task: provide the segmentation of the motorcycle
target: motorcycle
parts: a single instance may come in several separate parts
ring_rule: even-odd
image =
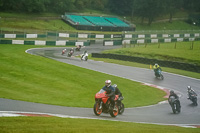
[[[81,60],[83,60],[87,61],[88,59],[88,54],[86,53],[81,55]]]
[[[124,97],[119,95],[119,98],[117,100],[117,104],[119,111],[118,113],[121,114],[124,112],[124,103],[123,105],[122,101],[124,98]],[[116,89],[116,86],[115,85],[111,85],[114,86],[112,87]]]
[[[74,52],[75,51],[70,50],[72,51],[69,51],[68,56],[69,57],[71,57]]]
[[[162,71],[161,70],[157,70],[155,73],[156,78],[159,79],[163,80],[164,78],[163,74],[162,76]]]
[[[197,100],[197,95],[193,94],[191,95],[190,95],[188,99],[192,101],[195,106],[197,106],[198,105]]]
[[[175,96],[170,96],[169,99],[169,103],[171,106],[173,113],[176,114],[177,112],[180,113],[181,109],[180,105],[178,101],[179,100],[174,97]]]
[[[100,116],[102,112],[105,113],[109,113],[112,117],[116,117],[118,114],[119,110],[117,104],[118,95],[115,95],[115,107],[113,108],[111,103],[108,96],[106,95],[107,93],[105,90],[101,89],[97,94],[96,92],[95,98],[95,102],[93,110],[94,110],[95,115],[99,116],[99,114]]]
[[[119,112],[118,113],[118,114],[122,114],[124,111],[124,105],[121,101],[125,98],[123,97],[119,97],[117,100],[117,104]]]
[[[78,45],[75,50],[78,51],[80,51],[81,47],[81,45]]]
[[[62,50],[61,56],[62,54],[63,56],[66,52],[66,49]]]

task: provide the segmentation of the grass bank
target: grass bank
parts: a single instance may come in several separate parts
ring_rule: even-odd
[[[195,128],[187,128],[172,126],[166,126],[147,124],[141,124],[126,122],[107,121],[97,120],[75,119],[66,118],[48,117],[16,117],[12,118],[8,117],[1,117],[0,120],[1,125],[0,132],[8,133],[12,132],[19,133],[33,133],[38,132],[42,133],[44,132],[53,133],[57,132],[62,133],[68,132],[66,133],[102,133],[107,132],[124,133],[128,133],[132,132],[137,133],[162,133],[160,132],[169,133],[192,133],[199,133],[200,129],[199,128],[193,129]]]
[[[135,82],[122,78],[105,74],[63,63],[43,57],[31,55],[24,52],[26,50],[33,47],[39,47],[37,46],[15,45],[0,45],[0,63],[1,61],[0,70],[0,98],[6,98],[40,103],[76,107],[93,107],[94,101],[94,97],[95,93],[99,91],[104,85],[104,81],[107,79],[111,79],[113,83],[117,83],[123,94],[125,98],[123,103],[128,107],[142,106],[146,105],[155,104],[160,101],[164,100],[163,96],[166,94],[164,92],[154,88],[142,85],[139,83]]]
[[[200,65],[200,46],[199,42],[195,42],[194,41],[193,48],[192,50],[191,47],[192,42],[179,42],[175,43],[171,43],[153,44],[149,44],[145,46],[144,44],[136,45],[127,45],[126,48],[122,48],[104,51],[103,53],[110,53],[124,55],[139,57],[143,57],[146,58],[163,60],[174,61],[189,63],[193,64]],[[115,60],[107,59],[102,59],[94,58],[92,59],[98,60],[102,60],[106,62],[110,62],[118,64],[132,66],[136,67],[149,68],[150,64],[148,65],[136,63],[132,62]],[[198,73],[181,70],[177,70],[177,69],[163,67],[161,66],[163,69],[163,71],[171,72],[174,73],[187,76],[196,78],[200,79],[200,74]]]

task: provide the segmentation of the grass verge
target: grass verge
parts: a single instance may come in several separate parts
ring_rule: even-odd
[[[19,133],[26,133],[38,132],[42,133],[45,132],[52,133],[50,132],[56,133],[54,132],[65,133],[63,132],[72,133],[105,133],[103,132],[128,133],[133,132],[138,133],[142,133],[146,132],[151,133],[158,133],[162,132],[169,133],[192,133],[199,133],[200,129],[199,128],[193,129],[195,128],[185,128],[173,126],[166,126],[147,124],[141,124],[126,122],[106,121],[98,120],[76,119],[65,118],[49,117],[11,117],[13,118],[7,117],[1,117],[0,120],[1,125],[0,126],[0,132],[8,133],[12,132]]]
[[[127,47],[126,48],[122,48],[105,51],[102,53],[109,53],[125,55],[132,56],[148,58],[152,59],[156,59],[173,61],[177,61],[182,62],[195,64],[200,65],[200,46],[199,42],[194,42],[193,47],[193,49],[190,49],[191,47],[192,42],[177,42],[176,45],[176,49],[174,48],[175,44],[175,43],[152,44],[147,44],[149,45],[145,47],[145,45],[127,45]],[[91,59],[97,60],[101,60],[107,62],[115,63],[118,64],[131,66],[136,67],[140,67],[149,69],[150,67],[150,63],[149,65],[132,62],[116,60],[103,58],[93,58]],[[200,74],[198,73],[181,70],[170,68],[160,66],[163,68],[163,71],[174,73],[182,75],[200,79]],[[157,47],[159,46],[160,48]]]
[[[1,61],[0,70],[0,98],[6,98],[40,103],[76,107],[93,107],[94,101],[94,97],[95,93],[99,91],[104,85],[104,81],[107,79],[111,79],[113,83],[117,83],[123,94],[125,98],[123,102],[128,107],[142,106],[146,105],[155,104],[165,99],[162,97],[166,94],[162,91],[148,86],[141,85],[141,83],[135,82],[122,78],[105,74],[63,63],[43,57],[31,55],[24,52],[26,50],[33,47],[37,47],[39,46],[16,45],[0,45],[0,63]]]

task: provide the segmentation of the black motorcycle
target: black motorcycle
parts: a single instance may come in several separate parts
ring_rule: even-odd
[[[180,113],[181,109],[180,102],[178,101],[179,100],[174,97],[175,96],[170,96],[169,99],[169,103],[171,107],[174,114],[178,113],[176,112]]]
[[[73,55],[74,51],[70,50],[72,51],[69,51],[68,56],[69,57],[71,57]]]
[[[82,46],[80,45],[78,45],[75,50],[78,51],[80,51]]]
[[[123,97],[119,97],[117,100],[117,104],[119,112],[118,113],[118,114],[122,114],[124,111],[124,105],[121,101],[125,98]]]
[[[197,100],[197,95],[193,94],[194,95],[190,95],[188,99],[192,101],[193,103],[193,105],[197,106],[198,105]]]

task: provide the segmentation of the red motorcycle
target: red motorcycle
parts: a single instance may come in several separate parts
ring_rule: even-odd
[[[108,96],[107,97],[107,92],[105,90],[101,89],[97,94],[96,92],[95,99],[94,110],[95,115],[99,116],[102,112],[105,113],[111,113],[109,114],[113,117],[116,117],[117,116],[119,111],[117,103],[117,100],[119,96],[117,95],[115,95],[115,108],[113,108],[111,103]]]

